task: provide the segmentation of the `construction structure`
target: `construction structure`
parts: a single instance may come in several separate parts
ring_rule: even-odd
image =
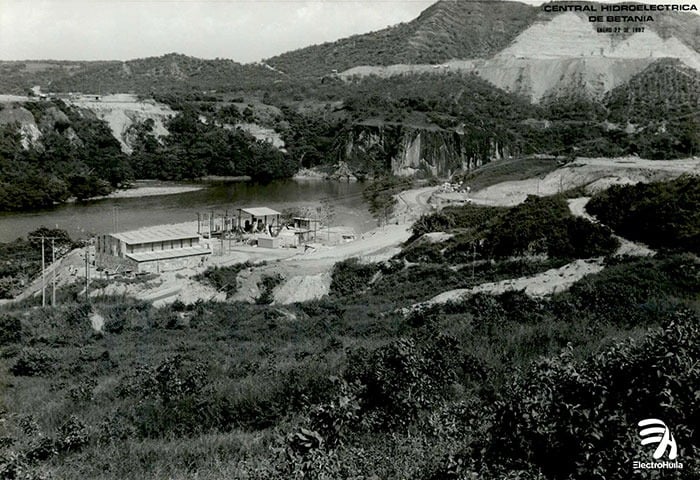
[[[319,219],[315,219],[304,217],[294,217],[293,222],[294,232],[297,238],[297,244],[299,245],[309,241],[315,241],[321,224]]]
[[[281,213],[270,208],[266,207],[256,207],[252,208],[238,208],[238,227],[245,233],[265,233],[271,236],[276,236],[280,229],[280,219]]]
[[[104,234],[97,237],[96,250],[96,265],[113,273],[126,272],[147,272],[158,273],[196,266],[205,262],[213,252],[210,243],[202,238],[197,232],[181,226],[163,225],[118,233]]]
[[[247,208],[238,208],[236,216],[230,216],[227,209],[225,213],[207,212],[202,212],[198,213],[198,222],[197,233],[206,238],[223,235],[230,233],[248,233],[252,234],[261,233],[272,236],[276,236],[282,227],[280,221],[281,213],[268,207],[249,207]]]

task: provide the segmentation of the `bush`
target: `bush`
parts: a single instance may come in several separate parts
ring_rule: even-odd
[[[470,228],[478,230],[483,230],[491,223],[500,217],[508,209],[499,207],[490,207],[468,204],[466,205],[457,207],[451,206],[446,207],[439,212],[421,216],[412,226],[412,238],[418,237],[426,233],[435,232],[449,232],[459,229]]]
[[[683,176],[673,181],[622,186],[614,186],[594,196],[586,206],[586,210],[611,227],[623,237],[646,243],[654,248],[700,253],[700,177]]]
[[[676,255],[668,257],[657,256],[656,257],[621,261],[619,264],[609,266],[598,274],[585,277],[574,284],[569,291],[554,295],[551,309],[554,314],[578,318],[585,316],[598,321],[624,326],[647,325],[653,324],[674,310],[681,301],[693,299],[700,290],[700,261],[689,255]]]
[[[351,295],[359,293],[366,289],[370,281],[379,268],[378,264],[361,264],[357,258],[352,258],[335,264],[332,273],[332,280],[330,288],[331,293],[341,296]]]
[[[271,275],[264,275],[258,285],[260,292],[260,296],[256,299],[256,303],[260,305],[270,305],[274,300],[274,294],[273,296],[274,289],[284,281],[283,277],[278,273]]]
[[[79,419],[73,415],[69,417],[70,418],[60,426],[58,432],[58,439],[57,443],[62,451],[67,452],[73,452],[81,449],[89,443],[89,433],[86,425]]]
[[[20,341],[22,327],[19,319],[15,317],[7,315],[0,315],[0,346]]]
[[[54,370],[54,364],[55,360],[47,353],[43,351],[35,349],[25,349],[20,352],[19,357],[9,370],[16,376],[43,376],[50,375]]]
[[[418,341],[414,339],[400,339],[370,353],[361,349],[353,353],[348,360],[348,369],[345,376],[348,382],[362,384],[362,390],[358,395],[365,424],[374,428],[385,429],[405,427],[414,420],[422,409],[433,407],[446,396],[446,388],[455,380],[458,365],[457,342],[449,336],[440,335],[426,341]]]
[[[194,277],[196,281],[203,281],[209,284],[218,290],[226,292],[228,298],[232,296],[238,291],[237,277],[239,273],[245,269],[254,265],[250,262],[246,262],[224,267],[217,267],[219,266],[210,267],[202,273]]]
[[[574,218],[570,212],[566,202],[562,197],[543,197],[529,196],[524,203],[513,208],[498,221],[487,235],[486,245],[496,257],[506,257],[520,255],[545,254],[555,258],[588,258],[613,253],[619,243],[613,238],[608,228],[590,222],[581,218]]]
[[[639,446],[637,422],[645,418],[661,418],[672,427],[675,437],[686,439],[683,452],[685,458],[696,458],[700,415],[695,386],[700,384],[700,320],[697,315],[686,311],[671,317],[662,329],[653,330],[640,340],[616,343],[598,354],[581,361],[575,360],[571,350],[565,350],[560,356],[542,360],[526,372],[518,374],[498,404],[487,461],[515,469],[541,470],[547,478],[566,479],[582,475],[599,478],[627,478],[632,460],[649,458],[648,448]]]

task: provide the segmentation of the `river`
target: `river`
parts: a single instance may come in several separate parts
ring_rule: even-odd
[[[318,206],[322,199],[328,199],[334,214],[332,225],[346,225],[354,228],[357,233],[363,233],[375,227],[376,223],[371,216],[362,197],[363,184],[317,180],[293,180],[289,179],[260,184],[249,182],[211,182],[203,184],[206,188],[196,191],[175,194],[130,198],[111,198],[64,204],[49,210],[18,213],[0,213],[0,242],[9,242],[42,226],[65,229],[75,239],[83,238],[104,232],[125,231],[147,226],[197,220],[197,213],[214,211],[223,213],[227,208],[231,214],[238,208],[247,207],[266,206],[279,211],[306,206]]]

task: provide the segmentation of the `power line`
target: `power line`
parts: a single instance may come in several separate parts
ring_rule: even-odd
[[[52,265],[52,297],[51,306],[56,306],[56,273],[55,244],[55,239],[63,240],[63,237],[45,236],[41,235],[39,236],[32,236],[28,237],[29,240],[34,239],[41,239],[42,263],[42,307],[46,307],[46,277],[45,254],[45,240],[51,240]]]

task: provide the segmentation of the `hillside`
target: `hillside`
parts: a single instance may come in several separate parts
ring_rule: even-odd
[[[299,76],[310,76],[327,75],[334,69],[340,71],[359,65],[387,65],[401,63],[441,63],[453,58],[478,58],[489,57],[504,48],[522,31],[527,27],[536,16],[538,9],[519,2],[442,0],[425,10],[413,21],[370,33],[351,37],[286,53],[269,59],[267,63],[289,74]]]
[[[442,74],[447,71],[478,75],[496,87],[538,102],[553,95],[584,91],[588,96],[600,98],[659,59],[676,58],[691,68],[700,71],[700,15],[676,12],[653,12],[653,22],[637,22],[629,25],[589,22],[586,12],[553,12],[518,2],[490,0],[466,1],[442,0],[429,7],[413,20],[370,33],[350,37],[285,53],[256,64],[243,65],[227,59],[206,60],[175,54],[125,61],[68,62],[50,61],[0,62],[0,92],[20,94],[37,84],[45,91],[57,92],[163,94],[194,94],[231,93],[237,95],[285,95],[302,99],[323,97],[325,90],[319,82],[332,80],[336,71],[342,79],[377,75],[385,78],[408,73]],[[643,27],[644,31],[599,34],[596,27],[621,27]],[[600,5],[592,1],[575,5],[587,5],[602,13]]]
[[[650,122],[675,121],[694,117],[697,121],[700,114],[700,72],[690,68],[678,61],[664,60],[653,64],[643,71],[633,77],[629,82],[614,89],[606,96],[605,103],[610,112],[610,120],[616,122],[628,121],[637,124],[645,124]]]
[[[700,16],[690,14],[656,13],[654,22],[648,24],[643,32],[612,34],[596,33],[596,23],[590,23],[583,13],[549,13],[536,9],[537,15],[530,18],[530,23],[520,30],[510,43],[493,55],[480,56],[474,49],[463,49],[446,60],[435,57],[426,62],[413,62],[400,59],[390,64],[375,61],[357,65],[340,73],[343,79],[376,75],[386,78],[402,74],[429,73],[440,74],[447,71],[478,75],[498,88],[524,96],[537,103],[546,97],[581,92],[600,99],[605,93],[622,84],[657,60],[668,58],[678,59],[690,68],[700,71],[700,54],[697,34],[700,30]],[[479,15],[461,12],[478,23],[483,20]],[[439,67],[435,62],[443,62]]]
[[[173,53],[161,56],[125,61],[98,61],[86,62],[46,61],[0,62],[0,93],[26,93],[28,88],[38,84],[45,91],[94,93],[98,94],[131,92],[148,95],[155,93],[184,92],[256,90],[260,86],[279,80],[281,75],[261,65],[243,65],[228,59],[207,60]]]

